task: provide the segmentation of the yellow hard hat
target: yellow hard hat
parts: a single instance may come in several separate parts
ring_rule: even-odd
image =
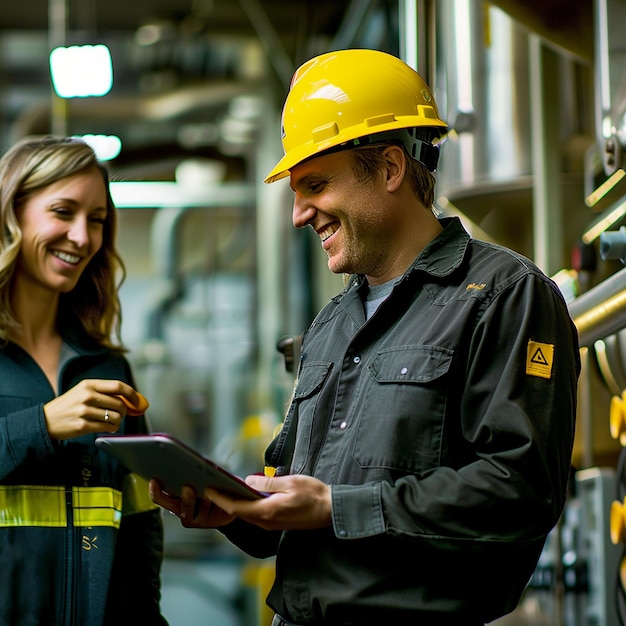
[[[447,126],[440,118],[436,102],[429,87],[417,72],[395,56],[380,51],[367,49],[349,49],[322,54],[307,61],[294,74],[282,113],[282,143],[285,154],[267,176],[265,182],[270,183],[287,176],[291,168],[309,157],[351,141],[380,133],[425,127],[444,132]]]

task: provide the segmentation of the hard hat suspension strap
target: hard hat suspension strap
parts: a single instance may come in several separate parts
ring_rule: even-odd
[[[437,166],[439,155],[439,145],[432,144],[432,139],[439,137],[441,129],[437,128],[429,129],[413,127],[392,130],[373,134],[358,138],[351,141],[352,147],[356,147],[389,141],[397,141],[403,146],[410,157],[424,165],[429,171],[434,172]]]

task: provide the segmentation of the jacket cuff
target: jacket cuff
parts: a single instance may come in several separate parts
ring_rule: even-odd
[[[385,526],[380,483],[371,483],[363,485],[331,485],[332,512],[333,528],[335,536],[340,539],[351,539],[377,535],[385,532]]]

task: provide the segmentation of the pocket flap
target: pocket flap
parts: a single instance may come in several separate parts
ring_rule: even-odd
[[[313,362],[306,364],[302,367],[294,393],[294,399],[302,399],[314,393],[320,389],[332,365],[330,362]]]
[[[370,364],[369,369],[378,382],[385,383],[426,383],[440,377],[448,372],[452,361],[453,351],[435,346],[403,346],[380,351]]]

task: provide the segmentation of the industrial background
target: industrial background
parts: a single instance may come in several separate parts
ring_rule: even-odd
[[[579,411],[570,496],[562,520],[551,536],[519,609],[497,623],[502,626],[616,626],[626,624],[626,483],[622,455],[626,441],[626,211],[626,0],[83,0],[0,1],[0,152],[24,135],[48,133],[117,135],[122,141],[121,153],[109,163],[120,220],[119,245],[128,270],[122,290],[123,335],[140,389],[149,399],[152,429],[170,432],[241,475],[261,469],[262,451],[280,422],[293,384],[292,343],[328,298],[342,288],[341,278],[331,274],[313,233],[295,231],[290,224],[291,193],[285,181],[268,186],[261,181],[280,156],[280,110],[294,69],[314,54],[345,48],[373,48],[397,54],[428,79],[450,129],[439,166],[437,204],[445,215],[459,215],[472,235],[506,245],[529,256],[560,284],[580,333],[583,368],[579,388]],[[175,518],[166,515],[166,558],[163,570],[163,610],[171,625],[268,626],[271,616],[263,601],[273,575],[273,563],[249,560],[214,532],[184,530]],[[52,88],[48,55],[55,47],[104,43],[112,53],[113,89],[103,97],[60,99]]]

